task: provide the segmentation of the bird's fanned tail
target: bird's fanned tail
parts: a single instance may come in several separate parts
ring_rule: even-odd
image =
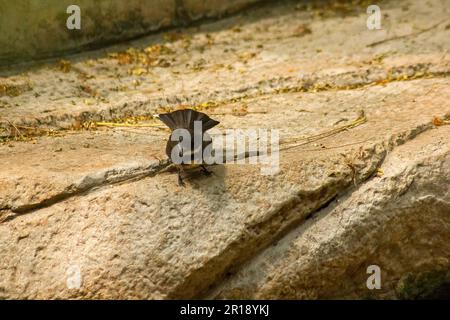
[[[160,114],[159,117],[172,131],[179,128],[188,129],[194,129],[194,121],[202,121],[202,131],[204,132],[210,129],[219,124],[219,122],[210,118],[209,116],[203,113],[190,109],[185,109],[183,110],[178,110],[170,113]]]

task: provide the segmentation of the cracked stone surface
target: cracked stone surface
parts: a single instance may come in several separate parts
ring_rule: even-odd
[[[382,3],[384,30],[367,31],[365,7],[352,7],[352,11],[343,13],[326,4],[311,8],[292,2],[265,5],[222,20],[184,29],[180,33],[158,34],[94,52],[85,53],[24,70],[6,70],[0,81],[0,232],[0,298],[124,298],[128,299],[219,298],[307,299],[318,298],[419,298],[428,296],[450,281],[450,127],[449,28],[438,22],[448,17],[448,1],[435,0],[427,4],[411,1],[400,4],[387,1]],[[185,188],[178,186],[176,173],[162,170],[165,158],[165,141],[169,134],[152,115],[160,111],[189,106],[200,109],[221,122],[215,135],[232,128],[280,129],[280,172],[269,176],[261,175],[261,165],[211,165],[212,176],[191,175]],[[292,148],[284,148],[286,141],[325,133],[352,122],[364,113],[367,122]],[[366,267],[377,264],[382,270],[382,290],[368,290]],[[67,285],[73,268],[80,271],[81,286],[75,289]],[[380,40],[409,34],[413,35],[370,46]],[[430,14],[437,25],[429,31],[414,35],[417,31],[431,27]],[[117,127],[94,125],[96,121],[116,122]],[[129,126],[129,121],[147,126]]]
[[[398,147],[388,154],[381,167],[384,173],[382,177],[374,177],[332,203],[326,208],[314,214],[310,219],[254,258],[210,293],[213,298],[294,299],[337,299],[348,298],[359,299],[378,298],[393,299],[397,298],[410,299],[424,298],[431,288],[424,286],[415,289],[411,274],[418,278],[441,273],[448,280],[450,241],[450,188],[450,145],[449,141],[450,127],[428,131]],[[382,287],[376,294],[366,288],[366,267],[377,264],[382,270]]]

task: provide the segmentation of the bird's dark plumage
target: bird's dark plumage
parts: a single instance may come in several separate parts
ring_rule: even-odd
[[[159,116],[160,120],[166,124],[170,128],[172,132],[177,129],[187,129],[191,135],[191,150],[182,150],[185,155],[189,153],[192,154],[192,160],[194,160],[196,153],[202,153],[205,148],[213,142],[209,138],[208,141],[203,141],[199,150],[195,150],[194,143],[194,121],[202,121],[202,136],[207,135],[206,131],[219,124],[219,122],[210,118],[207,114],[190,109],[185,109],[183,110],[178,110],[170,113],[160,114]],[[166,145],[166,153],[169,158],[171,158],[173,148],[177,147],[181,149],[179,145],[180,141],[172,141],[172,133]],[[183,164],[179,166],[180,172],[187,168],[191,168],[192,164]],[[206,174],[208,172],[204,166],[200,164]],[[179,175],[180,184],[182,184],[181,176]]]
[[[209,116],[204,113],[199,112],[191,109],[186,109],[182,110],[179,110],[169,113],[159,115],[159,117],[172,131],[181,128],[190,130],[194,130],[194,121],[202,121],[202,127],[204,132],[210,129],[219,124],[219,122],[210,118]]]

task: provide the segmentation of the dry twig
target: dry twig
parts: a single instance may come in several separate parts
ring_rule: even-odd
[[[396,36],[382,40],[371,43],[366,46],[369,47],[373,47],[383,43],[391,41],[405,38],[413,36],[416,36],[429,31],[437,27],[441,24],[445,22],[448,19],[444,19],[428,28],[419,30],[419,31],[404,35],[398,36]]]

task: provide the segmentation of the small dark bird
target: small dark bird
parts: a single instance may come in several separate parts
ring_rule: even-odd
[[[167,156],[173,161],[172,156],[173,148],[181,156],[189,157],[191,161],[187,163],[175,164],[178,169],[178,181],[180,185],[184,185],[184,183],[181,174],[184,170],[201,167],[203,172],[208,175],[210,174],[203,162],[198,163],[194,163],[194,159],[204,159],[202,157],[204,149],[212,143],[210,136],[205,132],[208,130],[219,124],[219,122],[210,118],[209,116],[204,113],[189,109],[182,110],[179,110],[169,113],[159,115],[160,120],[168,126],[172,131],[167,142],[166,151]],[[172,136],[176,129],[185,129],[189,132],[191,139],[190,148],[182,148],[179,140],[172,141]],[[195,121],[201,121],[201,144],[196,149],[194,138],[194,125]]]

